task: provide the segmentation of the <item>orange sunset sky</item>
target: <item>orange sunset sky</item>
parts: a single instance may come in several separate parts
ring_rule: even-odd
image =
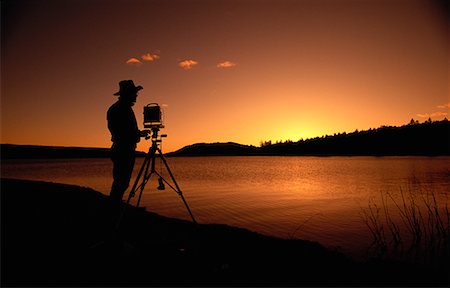
[[[258,146],[261,140],[293,140],[378,127],[382,125],[404,125],[412,118],[422,122],[430,117],[434,120],[441,120],[449,114],[449,53],[448,8],[446,1],[304,0],[215,0],[201,1],[179,0],[7,0],[1,2],[2,22],[1,143],[93,147],[110,147],[111,143],[106,121],[106,111],[115,100],[119,80],[131,79],[144,87],[134,108],[138,123],[142,128],[142,106],[154,102],[164,105],[165,124],[163,149],[166,153],[197,142],[234,142]],[[150,141],[141,141],[137,150],[146,151]]]

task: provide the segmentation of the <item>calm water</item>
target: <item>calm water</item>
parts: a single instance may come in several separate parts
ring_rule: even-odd
[[[380,196],[389,194],[399,198],[400,191],[415,194],[434,193],[441,207],[448,205],[450,197],[450,157],[194,157],[168,158],[169,165],[198,223],[221,223],[249,229],[263,234],[286,238],[298,238],[317,241],[326,246],[339,249],[344,252],[354,256],[362,255],[372,241],[369,231],[363,220],[362,209],[366,209],[370,201],[379,202]],[[1,177],[51,181],[86,186],[108,195],[110,189],[112,164],[109,159],[60,159],[56,160],[18,160],[2,161]],[[186,209],[178,195],[168,187],[163,191],[156,190],[157,185],[156,176],[151,178],[144,191],[141,206],[146,206],[148,210],[167,216],[185,219],[190,219]],[[143,160],[143,159],[138,159],[135,168],[135,175]],[[170,179],[164,167],[162,173],[166,179]],[[157,171],[161,168],[158,160]]]

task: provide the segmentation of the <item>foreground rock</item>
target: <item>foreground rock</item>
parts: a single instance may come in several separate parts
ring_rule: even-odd
[[[117,225],[116,211],[109,203],[107,197],[91,189],[69,185],[32,181],[2,179],[2,278],[2,286],[301,286],[436,286],[441,286],[446,280],[439,271],[422,271],[416,274],[418,267],[386,265],[356,263],[338,253],[329,251],[317,243],[299,240],[284,240],[265,236],[246,230],[223,225],[212,225],[196,224],[186,221],[168,218],[129,206],[118,211],[125,211],[119,230],[113,229]]]

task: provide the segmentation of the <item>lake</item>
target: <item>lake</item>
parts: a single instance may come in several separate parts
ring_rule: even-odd
[[[412,196],[419,200],[435,199],[441,212],[448,206],[450,193],[450,157],[308,157],[249,156],[243,157],[169,157],[168,163],[198,223],[221,223],[244,228],[264,234],[284,238],[296,238],[315,241],[358,258],[365,254],[373,239],[365,221],[369,205],[380,207],[392,198],[399,203],[404,199]],[[56,159],[52,160],[2,160],[1,176],[5,178],[40,180],[78,185],[92,188],[108,195],[112,180],[112,162],[108,159]],[[145,186],[141,202],[148,210],[166,216],[189,220],[190,216],[179,196],[166,185],[166,190],[157,190],[157,178],[155,174]],[[386,205],[392,216],[398,223],[402,223],[392,201]],[[156,169],[170,182],[170,176],[158,159]],[[132,183],[144,159],[138,157]],[[137,196],[132,199],[134,204]]]

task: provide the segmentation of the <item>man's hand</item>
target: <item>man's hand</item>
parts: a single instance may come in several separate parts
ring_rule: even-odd
[[[151,131],[149,130],[141,130],[140,133],[140,137],[145,137],[147,140],[150,136]]]

